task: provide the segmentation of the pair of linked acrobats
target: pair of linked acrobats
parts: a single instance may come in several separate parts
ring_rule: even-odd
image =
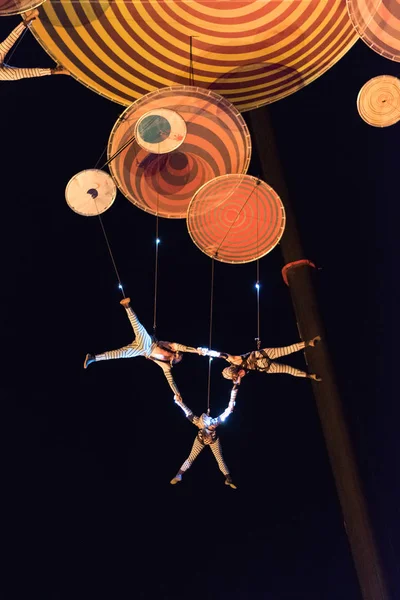
[[[257,371],[265,373],[285,373],[293,376],[313,379],[318,382],[322,380],[316,375],[307,373],[287,365],[276,362],[274,359],[302,350],[306,347],[315,345],[321,339],[319,335],[307,342],[300,342],[286,347],[276,348],[266,348],[241,355],[232,355],[203,348],[195,348],[176,343],[159,341],[150,335],[139,321],[131,306],[129,297],[120,302],[126,311],[135,335],[134,341],[130,344],[121,348],[95,355],[87,354],[84,363],[85,370],[91,363],[106,360],[142,356],[153,361],[162,369],[173,392],[175,401],[181,408],[189,420],[199,429],[188,458],[183,463],[175,477],[171,480],[171,484],[175,484],[182,480],[182,474],[189,469],[203,448],[208,445],[216,458],[219,468],[225,477],[225,484],[236,489],[227,466],[224,460],[220,443],[216,430],[234,410],[238,388],[244,376],[250,371]],[[224,377],[233,381],[233,385],[228,406],[224,412],[217,418],[212,418],[207,414],[203,413],[200,417],[194,415],[192,411],[184,404],[171,372],[173,366],[182,360],[183,352],[197,353],[203,356],[226,359],[230,366],[225,368],[222,373]]]

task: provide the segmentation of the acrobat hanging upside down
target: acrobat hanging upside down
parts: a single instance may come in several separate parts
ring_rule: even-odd
[[[203,449],[207,446],[209,446],[217,461],[219,468],[225,477],[225,484],[230,486],[231,488],[236,489],[236,487],[233,483],[229,470],[223,458],[221,445],[217,434],[216,429],[233,412],[235,405],[238,388],[238,386],[234,385],[231,392],[230,400],[228,406],[222,414],[216,418],[212,418],[207,414],[203,413],[200,417],[194,415],[188,407],[183,404],[182,400],[179,396],[175,396],[175,401],[184,412],[186,416],[199,430],[195,439],[190,453],[188,457],[182,465],[176,475],[169,483],[176,484],[182,480],[182,476],[192,465],[194,461]]]
[[[275,359],[303,350],[306,347],[313,347],[321,340],[321,336],[315,336],[311,341],[295,343],[289,346],[274,348],[266,348],[254,351],[241,355],[232,355],[211,350],[206,349],[202,349],[203,355],[218,358],[223,358],[231,365],[223,370],[222,374],[226,379],[230,379],[236,384],[240,384],[242,378],[250,371],[257,371],[271,374],[278,373],[288,374],[296,377],[300,377],[312,379],[316,381],[322,381],[318,375],[311,373],[311,374],[288,365],[276,362]]]

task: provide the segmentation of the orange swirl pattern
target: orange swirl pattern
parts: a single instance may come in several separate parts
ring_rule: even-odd
[[[377,127],[384,127],[392,125],[400,121],[400,80],[394,76],[382,75],[369,80],[360,90],[357,100],[357,105],[358,111],[363,120],[370,125]]]
[[[147,94],[124,111],[114,126],[109,139],[108,150],[109,159],[117,153],[129,141],[127,147],[110,162],[110,171],[122,194],[136,206],[147,212],[167,218],[185,218],[188,206],[194,193],[205,183],[215,177],[228,173],[245,173],[248,169],[251,153],[251,140],[247,126],[242,116],[233,105],[221,96],[213,92],[190,86],[175,86]],[[184,119],[186,126],[186,137],[177,150],[167,154],[151,153],[144,149],[134,139],[137,120],[150,111],[156,112],[156,108],[173,110]]]
[[[259,107],[285,97],[308,84],[324,73],[348,51],[358,38],[347,15],[345,0],[172,0],[47,0],[40,10],[40,21],[33,23],[35,35],[53,58],[68,69],[80,82],[110,99],[125,105],[158,88],[194,83],[195,86],[213,90],[223,95],[243,111]],[[192,64],[190,58],[190,46],[192,46]]]
[[[286,221],[284,206],[277,193],[267,183],[248,175],[225,175],[206,183],[195,195],[190,204],[187,215],[187,227],[193,242],[207,255],[221,262],[236,264],[252,262],[266,255],[277,245],[283,234]]]
[[[384,57],[396,62],[400,62],[400,0],[347,0],[347,7],[349,15],[355,29],[362,40],[373,50]]]

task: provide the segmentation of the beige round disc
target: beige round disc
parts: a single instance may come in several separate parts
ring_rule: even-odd
[[[175,111],[168,109],[161,108],[152,110],[141,116],[138,120],[135,126],[135,135],[137,143],[144,149],[153,154],[165,154],[176,150],[185,140],[187,131],[186,124],[181,115]]]
[[[362,87],[358,95],[357,102],[358,111],[363,120],[370,125],[377,127],[386,127],[394,124],[400,120],[400,80],[396,77],[387,75],[383,75],[371,79]]]
[[[65,196],[68,206],[75,212],[83,216],[97,216],[103,213],[110,208],[116,198],[117,188],[111,176],[107,173],[101,170],[95,169],[88,169],[78,173],[71,178],[66,187]]]

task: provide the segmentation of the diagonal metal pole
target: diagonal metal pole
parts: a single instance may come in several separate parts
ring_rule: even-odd
[[[344,524],[351,550],[361,590],[364,600],[389,600],[387,588],[375,541],[352,447],[326,342],[322,341],[313,351],[307,354],[307,361],[311,371],[320,375],[324,381],[320,383],[312,382],[316,403],[340,503],[344,519]],[[258,152],[265,181],[275,189],[284,203],[286,214],[286,229],[281,241],[281,248],[286,265],[309,258],[304,256],[295,220],[278,155],[268,109],[264,108],[249,112],[246,116],[252,135],[252,139]],[[302,340],[308,340],[319,334],[324,338],[323,325],[318,308],[312,280],[314,269],[305,262],[295,267],[287,269],[287,280],[300,333]]]

